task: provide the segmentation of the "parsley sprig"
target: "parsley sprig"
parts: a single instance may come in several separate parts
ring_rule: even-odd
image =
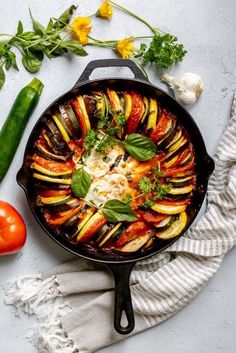
[[[153,205],[157,199],[163,199],[168,193],[172,187],[171,183],[166,184],[162,182],[160,178],[163,176],[163,173],[158,169],[154,167],[153,168],[154,175],[150,177],[145,176],[141,178],[138,184],[138,188],[141,193],[142,194],[137,197],[145,196],[145,201],[140,206],[140,207],[147,208],[153,206]],[[150,196],[151,193],[151,198]]]

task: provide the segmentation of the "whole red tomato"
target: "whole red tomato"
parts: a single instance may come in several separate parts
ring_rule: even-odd
[[[26,239],[26,227],[23,219],[16,209],[6,202],[0,200],[0,255],[12,254],[17,252],[24,246]]]

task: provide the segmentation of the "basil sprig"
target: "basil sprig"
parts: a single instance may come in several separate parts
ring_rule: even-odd
[[[121,142],[121,143],[123,147],[131,156],[140,161],[145,161],[150,159],[155,156],[157,152],[157,148],[155,144],[152,141],[152,140],[145,136],[135,133],[128,135],[125,140]]]
[[[92,182],[89,174],[85,171],[83,167],[80,168],[73,173],[72,178],[71,186],[72,190],[76,197],[82,198],[86,196],[87,193]]]
[[[113,199],[108,201],[100,208],[105,218],[110,222],[119,222],[124,221],[133,222],[137,220],[137,218],[135,214],[131,209],[129,205],[128,205],[123,202],[116,199]]]

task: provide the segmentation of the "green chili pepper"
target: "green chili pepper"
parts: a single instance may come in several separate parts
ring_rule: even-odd
[[[16,98],[14,103],[6,120],[0,132],[0,182],[4,177],[12,161],[20,141],[27,122],[34,109],[37,104],[43,88],[42,82],[38,79],[34,78],[31,83],[26,86],[21,90]]]

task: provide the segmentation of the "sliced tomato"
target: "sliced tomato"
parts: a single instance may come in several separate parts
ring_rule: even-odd
[[[156,143],[161,137],[163,137],[166,132],[167,128],[170,123],[170,118],[172,121],[172,116],[164,109],[162,109],[160,113],[160,117],[159,121],[156,126],[155,130],[151,133],[150,137],[152,141]]]
[[[145,222],[150,223],[156,223],[160,222],[167,217],[168,217],[168,215],[160,214],[157,212],[149,210],[147,211],[141,211],[140,209],[141,216]]]
[[[146,234],[146,233],[149,229],[148,225],[144,222],[140,221],[135,221],[137,222],[132,223],[121,236],[116,243],[115,246],[116,247],[118,248],[123,246],[123,245],[139,236]]]
[[[181,173],[190,169],[194,167],[194,161],[191,161],[189,164],[183,167],[177,168],[179,167],[173,168],[171,168],[165,171],[164,174],[165,177],[175,176],[176,174]]]
[[[83,143],[84,141],[81,139],[77,140],[70,140],[68,143],[68,145],[70,149],[74,154],[75,159],[77,160],[81,157],[84,150]]]
[[[71,193],[71,189],[67,189],[63,190],[46,190],[39,192],[39,196],[44,197],[50,197],[63,195],[67,195]]]
[[[32,158],[32,160],[41,166],[53,172],[64,172],[68,171],[69,172],[73,170],[74,165],[73,161],[61,162],[54,161],[43,158],[36,154],[34,154]]]
[[[89,130],[90,130],[90,125],[89,120],[87,114],[87,112],[83,111],[83,110],[78,100],[79,99],[74,99],[70,102],[75,114],[80,126],[82,134],[82,138],[84,138]],[[81,96],[80,98],[82,98]]]
[[[132,107],[130,115],[128,120],[127,127],[127,133],[130,134],[136,132],[139,122],[142,117],[144,110],[145,109],[142,96],[138,93],[134,91],[131,91],[130,93],[132,101]]]
[[[188,204],[190,201],[190,199],[188,198],[180,200],[158,200],[158,204],[172,206],[172,205],[175,206],[186,204]]]
[[[74,215],[78,213],[80,211],[84,204],[84,201],[81,200],[79,206],[72,210],[67,212],[66,213],[65,215],[57,217],[53,216],[49,213],[48,212],[44,212],[44,216],[47,223],[54,226],[58,226],[63,224],[64,223],[70,218]]]
[[[96,212],[88,221],[84,226],[79,233],[77,237],[77,241],[80,242],[84,243],[85,242],[91,238],[107,223],[107,219],[104,217],[102,213],[98,212]]]

